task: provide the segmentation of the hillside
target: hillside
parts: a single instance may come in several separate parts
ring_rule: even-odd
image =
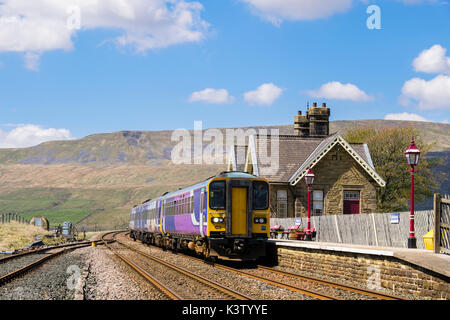
[[[175,165],[170,161],[172,148],[178,143],[171,141],[172,131],[125,131],[91,135],[78,140],[46,142],[32,148],[14,149],[0,149],[0,212],[17,212],[28,219],[35,215],[45,215],[54,226],[68,220],[83,225],[93,226],[95,224],[107,228],[126,225],[131,206],[166,192],[200,181],[225,169],[225,165]],[[448,172],[450,147],[450,125],[438,123],[373,120],[361,120],[359,121],[336,121],[330,123],[330,132],[340,131],[343,135],[349,128],[357,126],[367,126],[386,127],[411,125],[420,130],[426,143],[435,142],[431,156],[446,157],[446,163],[438,169]],[[281,134],[293,134],[293,125],[254,127],[256,128],[278,128]],[[441,192],[450,193],[448,180],[441,187]],[[210,143],[205,141],[203,147]],[[221,129],[225,137],[225,129]]]
[[[41,164],[45,165],[64,164],[112,164],[155,165],[170,159],[172,149],[177,142],[171,142],[172,131],[124,131],[102,134],[94,134],[81,139],[73,140],[46,142],[34,147],[18,149],[0,149],[0,164]],[[425,143],[437,142],[432,151],[443,151],[450,148],[450,124],[425,122],[378,120],[359,120],[357,121],[335,121],[330,123],[330,132],[339,132],[343,134],[350,128],[360,126],[389,127],[412,126],[423,132]],[[281,134],[293,134],[293,125],[253,127],[257,130],[263,128],[269,129],[278,128]],[[225,137],[226,129],[221,129]]]

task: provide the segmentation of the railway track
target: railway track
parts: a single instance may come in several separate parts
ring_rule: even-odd
[[[316,299],[325,300],[365,299],[390,300],[402,300],[403,298],[389,294],[330,281],[288,272],[276,269],[258,265],[256,270],[245,270],[230,267],[216,262],[213,266],[220,269],[254,279],[282,288],[309,296]],[[184,255],[186,258],[198,261],[203,261],[200,258]],[[313,290],[304,287],[304,285],[317,288]],[[303,282],[302,285],[294,284],[299,281]],[[275,280],[280,277],[283,280]],[[332,291],[332,294],[327,293]]]
[[[360,294],[375,298],[381,300],[403,300],[403,298],[393,295],[376,291],[343,284],[321,279],[312,277],[309,277],[297,274],[271,268],[265,266],[257,265],[258,270],[261,270],[280,275],[308,281],[324,285],[343,290]]]
[[[288,290],[299,293],[321,300],[341,300],[333,296],[322,293],[316,291],[310,290],[304,288],[298,287],[285,283],[264,277],[253,274],[250,272],[243,271],[239,269],[227,266],[220,264],[214,264],[213,267],[220,269],[254,279]],[[190,259],[200,260],[200,259],[188,256]]]
[[[76,243],[38,249],[37,250],[29,251],[14,255],[2,258],[0,262],[5,263],[10,260],[19,259],[28,256],[38,255],[38,259],[31,259],[30,258],[31,262],[27,262],[23,265],[15,269],[4,274],[0,275],[0,286],[16,278],[21,276],[48,261],[53,258],[58,256],[66,252],[91,245],[91,241],[88,242]],[[53,252],[49,253],[45,252],[51,250],[56,250]]]
[[[162,260],[154,256],[148,254],[142,251],[127,245],[126,244],[115,239],[115,242],[129,250],[153,262],[163,266],[167,270],[171,270],[184,277],[196,282],[198,284],[208,290],[213,291],[215,296],[220,296],[225,299],[250,300],[252,298],[224,286],[218,283],[205,278],[188,270]],[[134,261],[120,253],[111,246],[107,245],[109,249],[146,279],[152,283],[157,288],[167,295],[170,299],[177,300],[186,299],[191,299],[192,297],[178,293],[171,289],[169,284],[166,285],[149,273],[141,266]],[[196,291],[204,292],[205,291],[199,290],[196,286]],[[115,238],[115,237],[118,232],[111,237]]]
[[[264,276],[258,275],[253,271],[246,271],[215,263],[214,267],[231,272],[262,281],[276,286],[307,295],[320,300],[346,300],[343,298],[339,297],[339,293],[331,295],[323,293],[324,292],[330,291],[329,288],[341,290],[352,294],[353,300],[356,295],[374,298],[380,300],[403,300],[401,297],[379,292],[373,290],[365,289],[326,280],[301,275],[259,265],[257,266],[257,270],[261,270],[267,273],[271,273]],[[308,282],[313,283],[317,285],[324,286],[324,288],[320,290],[312,290],[290,284],[285,281],[280,281],[274,280],[273,274],[276,274],[293,279],[297,279]],[[187,256],[188,258],[198,260],[198,258]]]
[[[92,243],[92,241],[81,241],[83,242],[70,243],[59,245],[47,246],[40,248],[31,249],[14,254],[8,255],[3,256],[5,257],[0,257],[0,264],[7,261],[21,257],[32,254],[41,253],[51,250],[60,248],[64,248],[79,245],[84,245],[82,244],[88,245]],[[97,243],[101,241],[93,241]]]

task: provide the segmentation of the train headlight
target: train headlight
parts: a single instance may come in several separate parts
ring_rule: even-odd
[[[254,223],[259,224],[263,224],[267,223],[267,219],[265,218],[260,217],[256,217],[255,219],[254,217]]]
[[[224,222],[224,218],[222,217],[213,217],[211,220],[212,223],[222,223]]]

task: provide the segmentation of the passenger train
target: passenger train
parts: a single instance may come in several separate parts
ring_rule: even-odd
[[[224,172],[199,183],[152,199],[132,208],[129,226],[131,239],[173,250],[191,250],[208,259],[243,260],[254,260],[265,255],[265,248],[266,240],[270,236],[269,185],[266,180],[244,172]]]

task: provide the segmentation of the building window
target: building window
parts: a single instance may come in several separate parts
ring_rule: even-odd
[[[287,217],[288,213],[287,200],[287,191],[285,190],[278,190],[277,193],[277,217],[282,218],[283,218]]]
[[[344,206],[343,211],[344,214],[359,214],[360,212],[360,191],[355,191],[353,190],[349,191],[345,191],[344,189],[343,198],[343,202]]]
[[[323,190],[313,190],[313,199],[312,209],[313,207],[312,215],[318,216],[323,214]]]

